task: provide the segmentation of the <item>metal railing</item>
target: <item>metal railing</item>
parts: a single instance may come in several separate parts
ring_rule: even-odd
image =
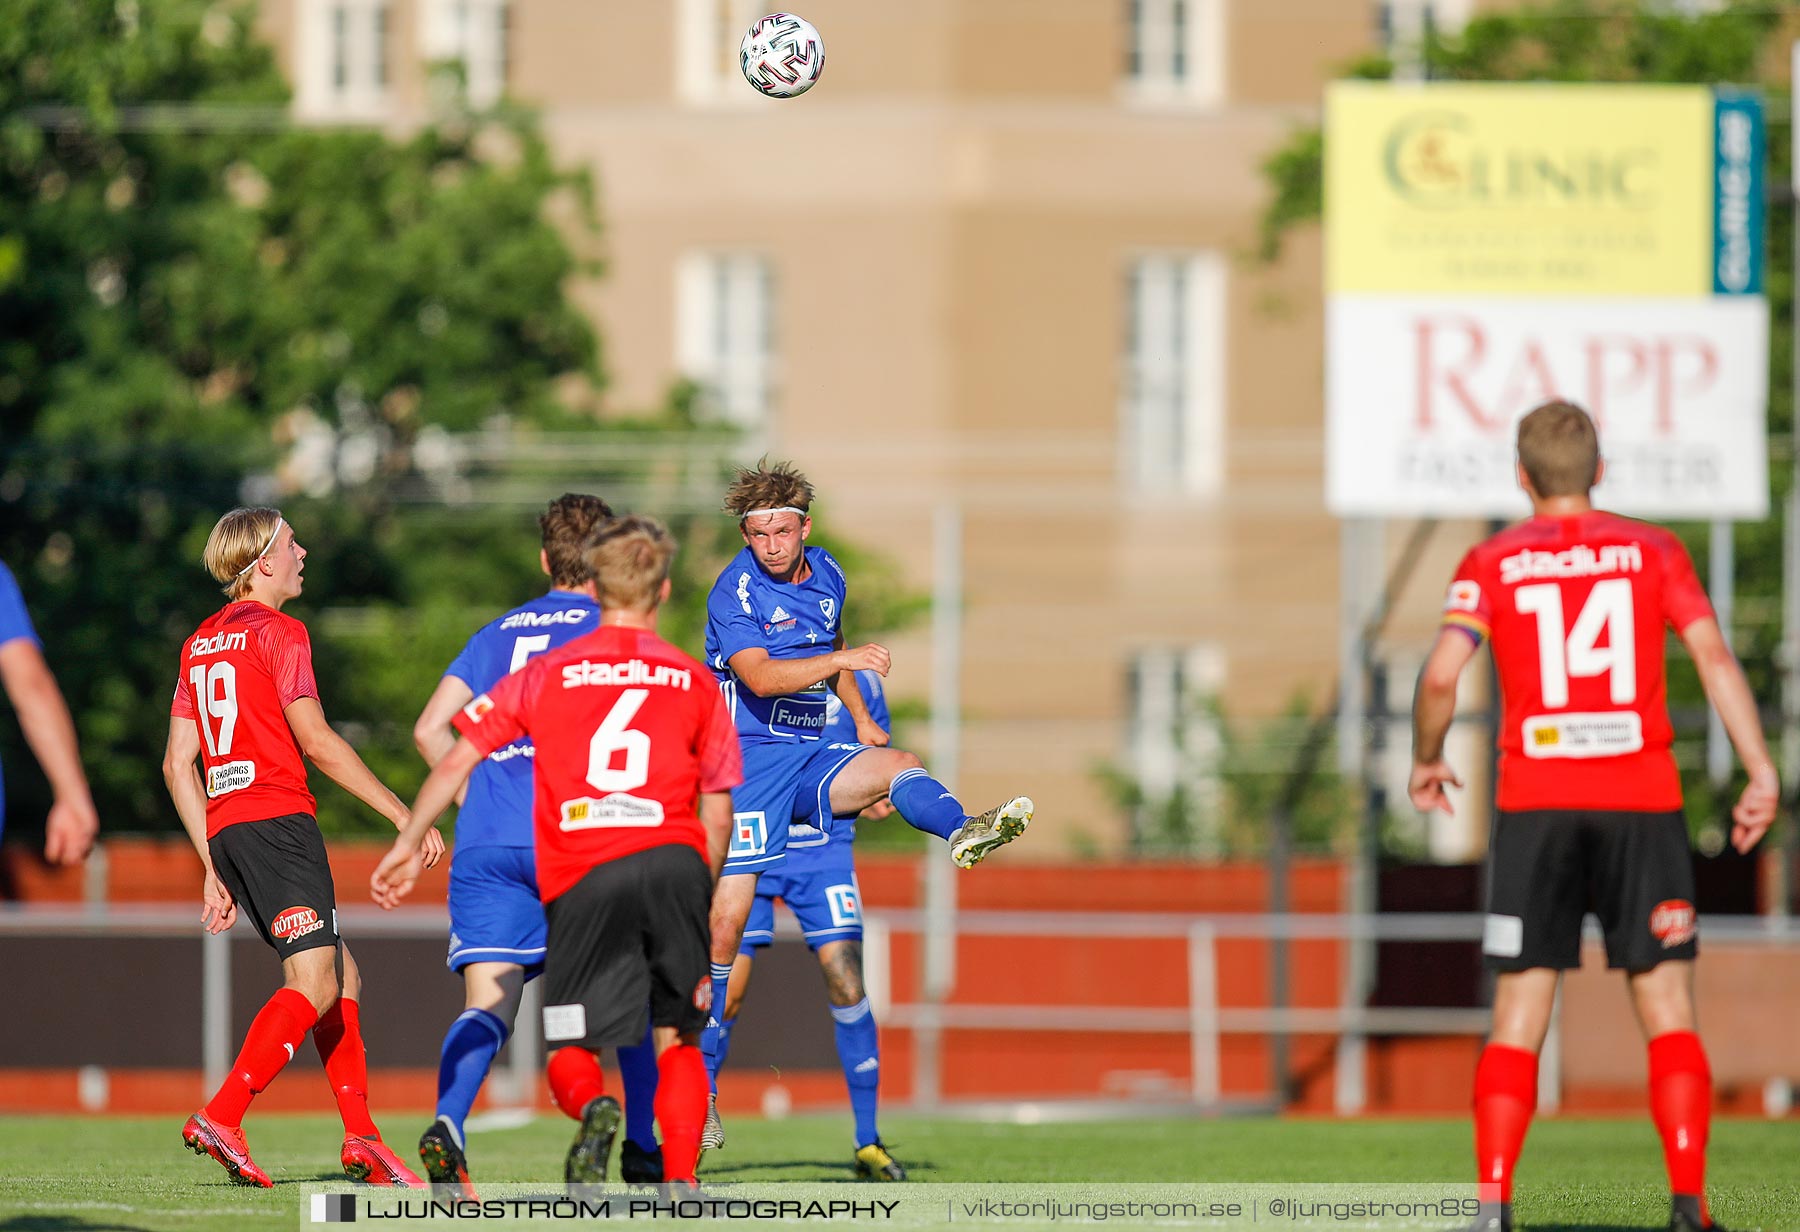
[[[1221,1046],[1229,1035],[1337,1035],[1340,1052],[1373,1036],[1482,1035],[1489,1026],[1488,1010],[1468,1007],[1372,1007],[1349,1004],[1309,1007],[1222,1006],[1218,999],[1218,946],[1224,941],[1475,942],[1481,939],[1484,916],[1475,913],[1335,914],[1188,914],[958,910],[954,918],[954,936],[1185,941],[1186,1004],[1089,1006],[954,1003],[926,992],[916,1001],[893,1001],[890,954],[893,934],[929,935],[927,912],[911,910],[869,911],[864,946],[867,987],[879,1019],[887,1026],[911,1030],[920,1049],[942,1049],[945,1030],[1187,1035],[1190,1043],[1191,1101],[1206,1108],[1222,1105]],[[258,938],[247,926],[214,936],[200,931],[197,906],[93,904],[0,906],[0,936],[194,938],[201,947],[201,1054],[208,1089],[222,1079],[234,1053],[230,945]],[[441,939],[447,930],[447,915],[442,909],[412,908],[389,913],[370,906],[339,908],[340,929],[349,938]],[[1707,916],[1704,930],[1709,945],[1800,947],[1800,922],[1788,917]],[[522,1100],[533,1088],[542,1054],[532,1031],[519,1031],[508,1066],[509,1092]],[[1540,1072],[1547,1110],[1555,1108],[1560,1085],[1558,1027],[1553,1024]],[[800,935],[790,916],[779,913],[777,931],[783,938]],[[535,1003],[521,1006],[521,1021],[532,1021]],[[1590,919],[1586,935],[1597,940],[1600,932]],[[941,1067],[941,1055],[918,1059]]]

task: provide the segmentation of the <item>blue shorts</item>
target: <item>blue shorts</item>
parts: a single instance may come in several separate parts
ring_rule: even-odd
[[[528,977],[541,972],[546,950],[547,926],[535,874],[534,848],[481,845],[454,849],[449,876],[448,899],[451,932],[447,965],[455,972],[474,962],[508,962],[527,968]]]
[[[779,867],[784,860],[789,822],[813,815],[820,799],[828,799],[831,784],[844,767],[869,746],[852,743],[832,744],[740,739],[745,783],[733,791],[734,829],[722,875],[761,872]]]
[[[834,941],[863,939],[863,924],[860,893],[855,877],[852,850],[849,841],[837,841],[802,847],[788,846],[785,866],[759,874],[756,893],[739,952],[748,956],[774,941],[774,900],[779,897],[798,920],[810,950]]]

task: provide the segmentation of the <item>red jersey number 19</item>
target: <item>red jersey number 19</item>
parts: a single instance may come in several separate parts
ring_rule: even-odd
[[[1518,612],[1536,616],[1543,705],[1553,709],[1569,705],[1569,679],[1594,677],[1610,673],[1610,701],[1621,706],[1633,704],[1637,693],[1633,599],[1631,582],[1623,577],[1597,581],[1571,627],[1565,624],[1562,588],[1556,584],[1540,584],[1521,587],[1514,593]],[[1598,644],[1604,632],[1607,645]]]
[[[217,758],[230,755],[238,714],[235,668],[227,660],[209,664],[195,664],[188,673],[195,699],[195,712],[210,755]],[[219,721],[216,736],[208,716]]]

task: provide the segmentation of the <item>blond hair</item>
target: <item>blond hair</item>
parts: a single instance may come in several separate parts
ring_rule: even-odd
[[[630,515],[603,522],[593,533],[584,556],[593,576],[602,608],[644,612],[652,611],[660,604],[660,588],[669,575],[677,543],[662,522],[644,515]]]
[[[606,501],[591,495],[567,493],[551,502],[538,520],[542,536],[542,544],[553,585],[570,590],[585,583],[592,575],[586,560],[586,550],[596,529],[613,514]]]
[[[742,522],[749,513],[758,510],[798,509],[804,513],[808,512],[815,492],[804,475],[787,462],[778,462],[770,466],[765,458],[758,461],[754,468],[739,468],[725,494],[724,509]]]
[[[1599,459],[1597,432],[1591,417],[1580,407],[1567,401],[1553,400],[1536,407],[1520,421],[1517,432],[1518,461],[1539,498],[1585,495],[1596,482]]]
[[[236,600],[248,591],[252,578],[249,567],[270,550],[284,520],[278,509],[265,507],[239,507],[220,517],[209,535],[203,554],[203,563],[214,579],[224,584],[221,588],[226,597]]]

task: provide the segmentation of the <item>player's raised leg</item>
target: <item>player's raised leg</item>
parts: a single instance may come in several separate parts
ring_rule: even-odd
[[[897,811],[913,827],[947,840],[952,859],[960,867],[971,868],[993,851],[1025,833],[1036,806],[1028,796],[1018,796],[979,815],[971,815],[941,782],[931,777],[916,754],[894,748],[874,748],[853,759],[832,782],[829,805],[834,814],[854,816],[883,798],[890,798]]]

